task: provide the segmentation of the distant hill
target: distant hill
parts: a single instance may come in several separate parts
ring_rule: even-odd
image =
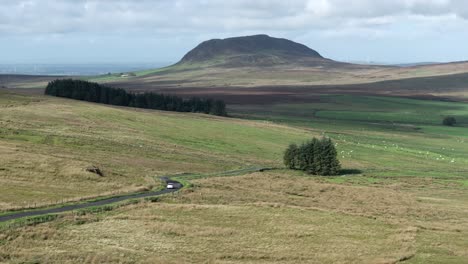
[[[424,66],[435,65],[442,64],[444,63],[436,62],[418,62],[414,63],[408,63],[396,64],[392,64],[390,65],[401,67],[409,67]]]
[[[285,39],[271,37],[267,35],[254,35],[252,36],[237,37],[224,39],[214,39],[203,42],[186,54],[178,64],[209,64],[226,66],[230,67],[243,66],[268,66],[284,64],[293,64],[314,65],[331,63],[332,61],[323,57],[316,51],[302,44]]]
[[[374,65],[355,63],[338,62],[324,57],[318,52],[302,44],[285,39],[271,37],[266,35],[249,36],[209,40],[200,44],[188,53],[176,64],[163,68],[140,71],[133,74],[109,74],[91,77],[82,77],[81,79],[102,83],[108,83],[112,86],[131,89],[135,91],[162,91],[166,93],[171,93],[164,89],[182,88],[212,88],[216,89],[231,87],[263,87],[257,94],[261,94],[270,87],[286,86],[291,87],[322,87],[326,93],[332,93],[335,88],[342,91],[343,85],[353,90],[366,88],[365,93],[369,94],[386,92],[392,94],[403,87],[406,95],[410,94],[415,95],[438,94],[468,97],[468,61],[437,64],[428,63],[405,65]],[[0,87],[15,88],[45,87],[52,77],[40,76],[0,75]],[[197,96],[197,92],[193,90],[191,96]]]

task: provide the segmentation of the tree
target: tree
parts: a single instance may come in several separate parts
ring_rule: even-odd
[[[339,172],[341,168],[339,161],[337,158],[337,152],[335,147],[334,144],[330,138],[323,138],[321,141],[322,152],[320,157],[321,163],[323,166],[320,171],[319,175],[337,175]]]
[[[313,138],[313,139],[304,143],[299,147],[294,144],[289,145],[289,146],[284,153],[283,161],[287,168],[301,170],[311,174],[328,176],[326,175],[337,175],[341,168],[339,161],[337,158],[337,152],[334,144],[330,138],[323,138],[320,140]]]
[[[296,155],[297,157],[298,148],[296,144],[290,144],[288,148],[286,150],[284,154],[284,164],[290,169],[296,169],[298,164],[297,165],[297,160]]]
[[[304,171],[307,171],[308,167],[309,154],[310,154],[307,150],[311,143],[309,142],[305,143],[303,143],[298,149],[294,158],[297,162],[297,169]]]
[[[320,142],[317,138],[313,138],[313,139],[306,143],[303,148],[302,151],[304,152],[302,156],[304,160],[302,162],[303,166],[303,170],[311,174],[319,174],[320,164],[321,163],[320,158],[321,147]]]
[[[221,116],[225,116],[227,115],[226,111],[226,107],[224,101],[218,100],[217,100],[212,104],[210,114]]]
[[[443,125],[448,126],[452,126],[456,125],[457,122],[455,118],[453,117],[447,116],[449,117],[445,117],[443,120]]]

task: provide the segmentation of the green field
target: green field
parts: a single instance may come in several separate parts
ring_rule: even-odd
[[[461,185],[467,180],[468,162],[468,105],[464,103],[443,102],[384,97],[352,96],[347,95],[339,96],[324,96],[320,97],[319,102],[308,104],[281,104],[270,106],[265,110],[265,106],[245,105],[231,107],[231,111],[237,116],[250,119],[267,120],[277,123],[305,128],[328,136],[336,140],[341,160],[348,168],[361,170],[363,174],[375,176],[418,176],[459,181]],[[442,126],[442,119],[446,116],[455,116],[459,123],[456,127]]]
[[[157,187],[160,183],[154,180],[156,176],[188,172],[213,172],[246,167],[256,165],[275,166],[280,163],[282,150],[289,142],[302,140],[309,132],[263,122],[255,122],[193,114],[181,114],[113,107],[42,96],[37,97],[0,93],[0,154],[2,162],[0,166],[0,191],[2,195],[0,209],[29,206],[118,192],[124,192],[137,189]],[[84,170],[90,165],[96,165],[104,171],[106,177],[100,177]]]
[[[229,109],[234,118],[223,118],[197,114],[186,114],[115,107],[42,96],[30,96],[0,93],[0,177],[1,209],[24,207],[38,201],[43,204],[88,197],[160,187],[157,176],[190,173],[180,178],[192,184],[177,194],[117,207],[110,211],[100,210],[84,213],[71,212],[45,223],[7,228],[0,233],[0,263],[272,263],[464,263],[468,257],[468,120],[468,106],[463,103],[428,101],[374,96],[322,95],[316,103],[263,105],[230,105]],[[300,172],[282,169],[282,153],[289,143],[301,143],[312,136],[330,136],[335,142],[343,168],[342,175],[331,177],[310,176]],[[236,173],[222,172],[257,166],[277,167],[274,171]],[[459,123],[456,127],[441,126],[442,118],[448,115],[455,116]],[[105,178],[84,171],[90,165],[96,165],[104,170]]]

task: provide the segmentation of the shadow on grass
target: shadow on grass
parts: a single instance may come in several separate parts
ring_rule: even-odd
[[[340,171],[338,175],[340,176],[349,175],[356,175],[364,173],[360,170],[356,169],[343,169],[341,170]]]

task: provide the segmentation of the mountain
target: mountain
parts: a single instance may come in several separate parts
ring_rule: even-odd
[[[223,39],[214,39],[203,42],[186,54],[178,64],[211,64],[219,66],[235,67],[240,66],[270,66],[284,64],[293,64],[316,65],[323,63],[329,63],[333,61],[324,58],[316,51],[302,44],[285,39],[271,37],[267,35],[255,35],[251,36],[238,37]]]
[[[292,86],[296,87],[313,86],[327,86],[327,90],[333,90],[329,86],[336,85],[363,84],[394,80],[403,80],[407,83],[414,83],[416,78],[434,77],[448,75],[463,74],[459,78],[455,78],[453,86],[456,90],[468,78],[464,74],[468,73],[468,62],[463,62],[444,64],[403,67],[388,65],[371,65],[340,62],[325,58],[316,51],[304,45],[286,39],[276,38],[265,35],[249,36],[209,40],[200,44],[188,53],[176,64],[163,68],[138,72],[134,76],[108,75],[101,76],[92,80],[98,82],[111,82],[113,86],[125,88],[131,87],[135,90],[144,91],[155,89],[189,88],[250,87]],[[421,83],[425,85],[421,89],[425,89],[432,84],[425,79]],[[381,90],[379,85],[370,90]],[[191,96],[196,96],[198,91],[192,91]],[[395,87],[396,82],[392,82],[390,86]]]

